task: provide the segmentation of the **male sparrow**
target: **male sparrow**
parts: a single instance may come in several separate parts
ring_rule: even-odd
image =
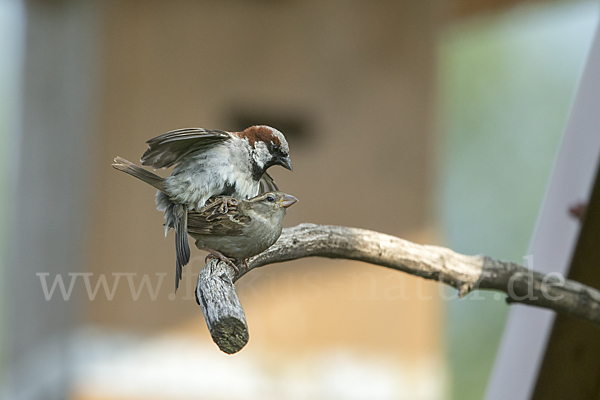
[[[217,199],[198,211],[188,211],[188,234],[196,240],[196,246],[200,249],[207,251],[213,256],[232,265],[237,271],[237,267],[230,258],[241,259],[248,269],[247,259],[262,252],[274,244],[281,234],[283,217],[286,213],[286,209],[298,201],[295,197],[279,191],[275,191],[262,194],[251,199],[243,201],[234,201],[225,213],[220,210],[222,199]]]

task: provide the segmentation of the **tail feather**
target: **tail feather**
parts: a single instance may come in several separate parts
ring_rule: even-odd
[[[159,190],[165,192],[164,178],[157,175],[138,166],[127,160],[120,157],[116,157],[112,166],[116,169],[120,171],[124,172],[141,180],[149,184]]]
[[[112,166],[116,169],[133,176],[149,184],[159,190],[156,197],[157,208],[161,211],[165,211],[165,236],[169,228],[175,228],[176,258],[176,272],[175,291],[177,291],[182,275],[182,268],[189,263],[190,257],[190,250],[188,241],[187,226],[187,214],[188,210],[186,205],[178,204],[171,201],[166,193],[165,186],[165,179],[130,162],[120,157],[116,157]]]
[[[190,250],[188,241],[187,226],[187,220],[188,210],[186,205],[176,205],[174,210],[175,218],[174,224],[175,232],[176,254],[176,275],[175,290],[177,291],[178,286],[182,276],[182,268],[189,263],[190,257]]]

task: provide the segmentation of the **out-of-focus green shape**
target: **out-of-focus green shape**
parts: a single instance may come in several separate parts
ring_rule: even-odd
[[[445,232],[446,245],[459,252],[469,254],[484,254],[501,259],[523,262],[562,134],[577,85],[597,23],[598,8],[596,2],[561,2],[513,9],[507,12],[458,22],[442,34],[440,45],[440,119],[439,210]],[[463,300],[449,300],[447,310],[447,345],[451,398],[459,400],[478,400],[483,398],[508,310],[502,295],[489,293],[473,293]]]

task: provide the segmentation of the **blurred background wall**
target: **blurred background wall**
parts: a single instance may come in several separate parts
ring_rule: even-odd
[[[155,210],[153,189],[109,167],[117,154],[137,163],[150,137],[188,125],[237,131],[254,124],[269,124],[283,131],[290,143],[295,172],[274,168],[272,173],[281,189],[301,199],[286,215],[286,226],[309,222],[369,228],[422,243],[448,245],[459,251],[522,261],[578,76],[596,21],[596,2],[442,1],[184,1],[4,0],[17,20],[13,28],[14,61],[5,110],[11,110],[3,126],[7,152],[3,187],[6,260],[2,268],[2,394],[7,398],[137,399],[302,398],[345,399],[476,399],[482,396],[507,308],[500,298],[479,295],[457,302],[455,294],[429,282],[360,263],[314,259],[264,267],[244,277],[236,286],[248,320],[251,341],[239,355],[225,356],[212,343],[192,291],[205,254],[194,249],[179,292],[174,296],[174,235],[164,238],[161,213]],[[500,196],[513,190],[524,194],[517,200]]]

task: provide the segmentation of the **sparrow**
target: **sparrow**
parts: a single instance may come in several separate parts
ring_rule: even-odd
[[[220,208],[224,199],[216,198],[202,209],[197,211],[188,211],[188,234],[196,240],[195,244],[199,249],[210,252],[209,257],[214,257],[229,264],[239,273],[235,260],[241,260],[248,270],[247,259],[261,253],[275,243],[281,234],[283,218],[287,208],[299,201],[294,196],[278,191],[265,193],[245,201],[233,201],[224,214]]]

